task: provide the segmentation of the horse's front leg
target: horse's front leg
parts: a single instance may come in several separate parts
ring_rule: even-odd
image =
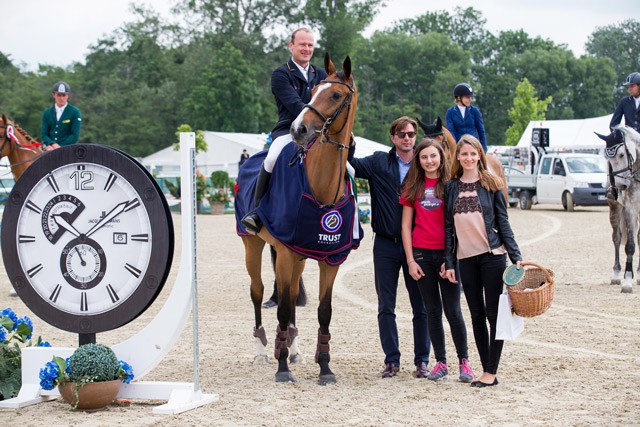
[[[614,261],[613,272],[611,278],[611,285],[621,285],[620,247],[623,233],[625,227],[623,226],[624,220],[622,213],[622,206],[617,202],[613,202],[609,201],[609,210],[610,208],[609,216],[610,224],[612,228],[612,241],[614,245]]]
[[[319,327],[318,332],[318,338],[315,359],[320,367],[319,384],[324,385],[336,383],[336,377],[329,367],[330,357],[330,347],[329,342],[331,337],[329,327],[332,316],[332,292],[333,286],[339,267],[329,265],[324,262],[319,263],[320,281],[318,316]]]
[[[287,250],[279,250],[276,262],[276,279],[278,283],[278,294],[279,301],[277,313],[278,323],[275,345],[274,356],[278,361],[278,369],[275,376],[277,382],[296,382],[289,369],[288,358],[292,354],[292,362],[296,361],[299,354],[297,339],[297,329],[295,325],[295,304],[299,291],[299,281],[305,262],[299,255]]]
[[[638,222],[638,216],[636,211],[632,208],[625,207],[623,210],[624,214],[624,219],[626,227],[626,235],[625,252],[626,256],[625,271],[624,277],[622,282],[621,293],[633,293],[633,258],[635,251],[635,240],[638,229],[637,220]]]
[[[245,248],[245,259],[246,269],[251,279],[250,292],[254,310],[255,324],[253,334],[255,347],[254,364],[268,364],[267,345],[268,343],[265,330],[262,323],[261,313],[264,288],[261,275],[262,257],[262,253],[265,243],[263,240],[255,236],[243,236],[242,238]]]

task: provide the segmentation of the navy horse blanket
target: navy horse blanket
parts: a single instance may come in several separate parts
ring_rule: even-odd
[[[363,236],[363,231],[359,221],[357,204],[352,183],[347,179],[343,196],[336,205],[329,207],[322,207],[313,196],[307,180],[304,165],[304,159],[298,146],[290,142],[280,153],[270,180],[268,191],[261,200],[257,212],[269,233],[293,251],[303,256],[334,265],[340,265],[345,261],[350,251],[357,248]],[[258,174],[268,151],[264,150],[250,157],[240,168],[236,186],[235,211],[238,235],[249,235],[240,220],[253,208],[255,187]]]

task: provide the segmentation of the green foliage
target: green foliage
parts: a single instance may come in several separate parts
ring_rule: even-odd
[[[216,189],[225,188],[230,188],[234,186],[234,182],[229,176],[227,171],[220,170],[212,172],[210,179],[212,188]]]
[[[203,152],[207,152],[208,148],[206,141],[204,137],[204,132],[201,130],[197,130],[195,133],[195,149],[196,153]],[[189,124],[183,124],[177,127],[175,134],[178,139],[178,142],[174,142],[173,147],[174,151],[179,151],[180,147],[179,137],[180,139],[180,133],[194,132]]]
[[[16,396],[21,386],[21,354],[20,349],[16,343],[12,345],[0,344],[0,400],[11,398]]]
[[[518,142],[530,121],[535,120],[544,120],[547,107],[551,102],[552,98],[548,97],[544,100],[539,100],[536,96],[536,90],[526,77],[516,88],[516,96],[513,101],[513,107],[509,109],[508,114],[513,124],[507,129],[506,136],[507,136],[506,145],[516,146]]]
[[[177,183],[173,183],[171,180],[165,179],[163,180],[165,185],[169,191],[169,192],[174,198],[179,199],[181,198],[181,186],[180,177],[177,178]]]
[[[96,344],[90,343],[78,347],[69,360],[69,374],[71,381],[76,382],[83,379],[90,378],[92,382],[109,381],[116,379],[118,371],[119,363],[115,354],[111,348],[102,344]]]

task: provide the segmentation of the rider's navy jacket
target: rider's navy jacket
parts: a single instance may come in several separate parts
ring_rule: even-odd
[[[448,109],[445,116],[447,129],[452,133],[457,142],[464,134],[469,134],[477,138],[480,142],[485,152],[487,151],[486,135],[481,112],[478,108],[472,105],[466,107],[466,112],[464,118],[462,115],[457,105]]]
[[[306,104],[310,101],[312,89],[321,81],[325,79],[327,75],[324,69],[310,64],[308,72],[309,76],[309,81],[307,81],[292,59],[289,59],[288,63],[280,67],[273,71],[271,79],[272,92],[275,96],[278,112],[278,121],[271,133],[273,140],[282,135],[288,134],[292,123]]]
[[[403,206],[399,202],[402,187],[396,151],[394,146],[388,153],[378,151],[367,157],[350,159],[350,164],[354,167],[356,178],[368,179],[371,197],[372,229],[376,234],[393,239],[401,239],[401,223]]]
[[[635,102],[633,97],[629,96],[622,99],[619,103],[613,114],[610,124],[610,129],[621,123],[622,116],[624,117],[626,125],[633,128],[640,133],[640,108],[636,108]]]

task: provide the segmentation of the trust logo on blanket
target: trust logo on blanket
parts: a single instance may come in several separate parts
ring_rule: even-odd
[[[335,233],[341,226],[343,221],[342,217],[338,211],[334,210],[329,212],[322,216],[321,221],[322,228],[329,233]]]

